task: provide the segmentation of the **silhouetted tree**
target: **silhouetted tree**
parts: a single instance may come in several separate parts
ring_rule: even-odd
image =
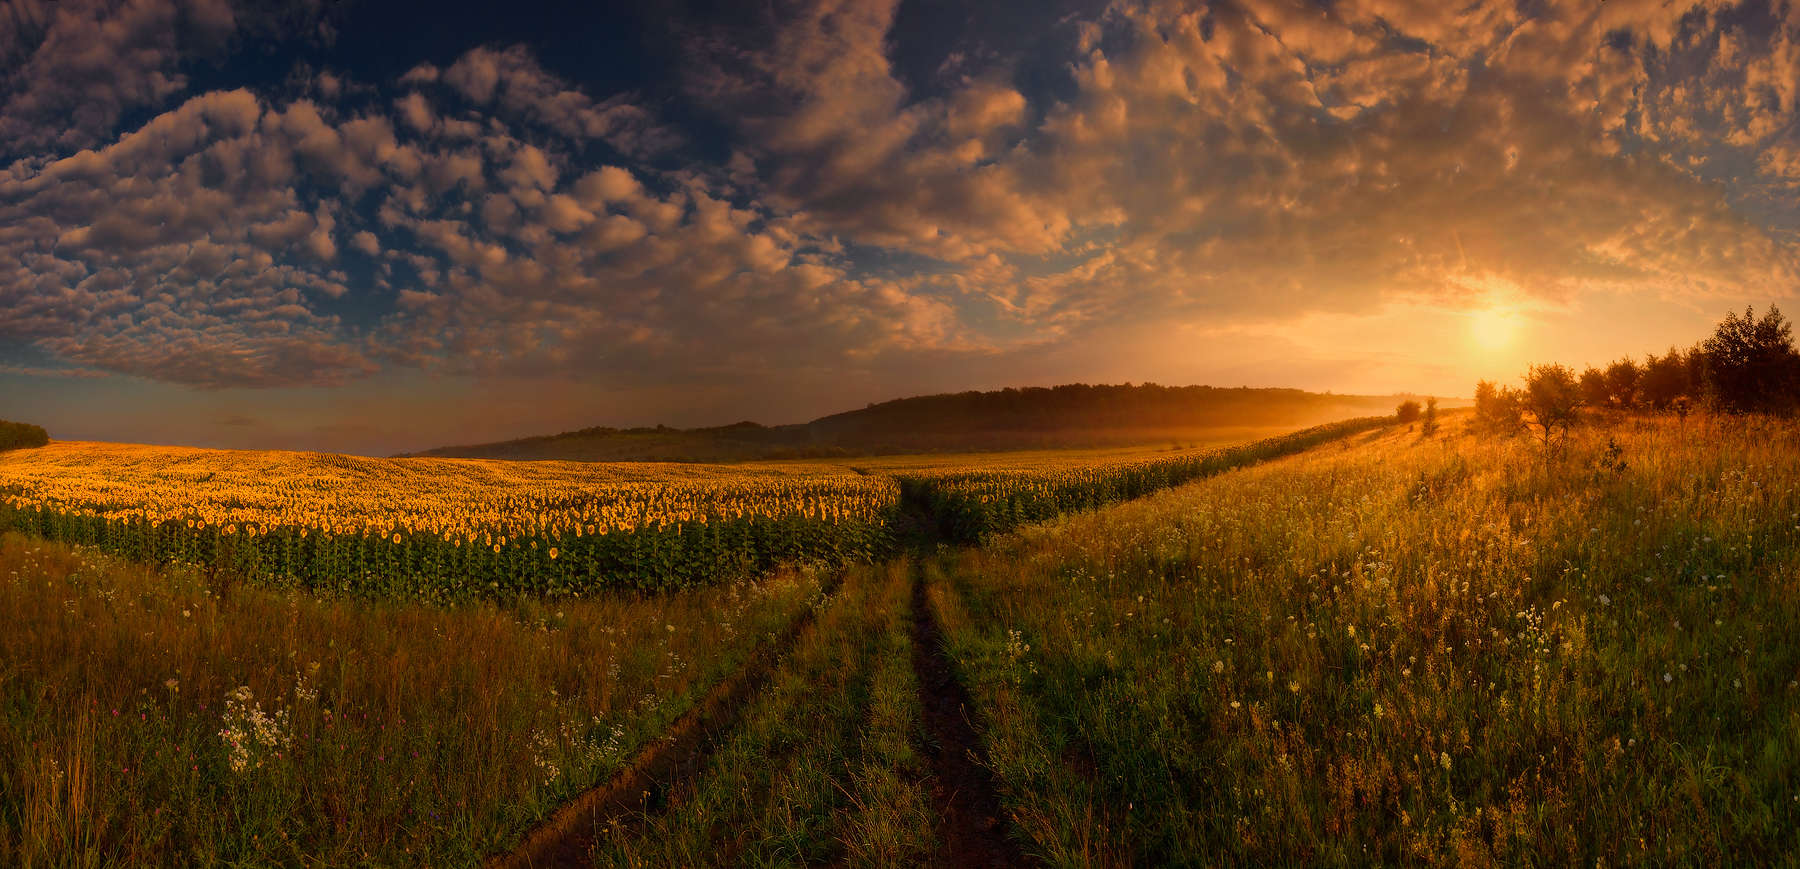
[[[4,421],[0,419],[0,451],[15,449],[40,447],[49,443],[48,433],[42,427],[30,424]]]
[[[1428,438],[1434,436],[1438,428],[1438,403],[1436,397],[1427,397],[1421,420],[1421,437]]]
[[[1566,439],[1568,431],[1578,420],[1578,413],[1584,402],[1578,380],[1570,369],[1560,364],[1532,365],[1526,377],[1526,386],[1522,397],[1523,407],[1528,415],[1527,425],[1548,449]]]
[[[1396,409],[1396,420],[1401,423],[1409,423],[1417,421],[1421,414],[1421,405],[1416,400],[1407,400],[1400,403]]]
[[[1761,319],[1756,318],[1752,309],[1747,307],[1742,317],[1730,313],[1702,346],[1711,394],[1720,409],[1733,412],[1792,410],[1796,385],[1800,383],[1800,352],[1796,352],[1790,323],[1773,305]]]
[[[1611,391],[1605,371],[1590,366],[1582,374],[1579,381],[1579,387],[1585,401],[1591,406],[1603,406],[1610,403]]]
[[[1639,382],[1639,395],[1642,402],[1658,410],[1668,410],[1678,398],[1687,397],[1691,399],[1694,389],[1686,353],[1672,347],[1664,356],[1648,355],[1642,367]]]
[[[1610,405],[1623,409],[1628,409],[1637,406],[1641,371],[1637,364],[1629,358],[1623,358],[1610,364],[1604,374]]]

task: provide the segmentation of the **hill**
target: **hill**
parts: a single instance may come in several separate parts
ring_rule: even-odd
[[[407,455],[528,460],[717,462],[949,452],[1101,447],[1191,440],[1222,428],[1299,428],[1337,419],[1391,413],[1403,396],[1332,395],[1282,388],[1080,384],[929,395],[892,400],[798,424],[767,426],[747,421],[726,426],[686,429],[663,427],[622,428],[599,427],[493,443],[443,447]]]

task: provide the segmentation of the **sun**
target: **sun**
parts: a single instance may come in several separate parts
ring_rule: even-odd
[[[1470,337],[1476,345],[1488,350],[1497,350],[1505,348],[1513,343],[1522,325],[1522,319],[1516,311],[1502,307],[1493,307],[1468,313],[1468,324]]]

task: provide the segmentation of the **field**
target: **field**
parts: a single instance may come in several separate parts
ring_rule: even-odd
[[[244,585],[222,590],[192,568],[151,569],[106,556],[6,534],[0,542],[0,846],[0,864],[11,866],[178,865],[469,865],[511,844],[525,828],[570,795],[620,768],[771,632],[779,630],[821,592],[818,577],[804,573],[663,595],[438,607],[332,598]]]
[[[1022,843],[1053,865],[1265,864],[1270,863],[1740,864],[1793,861],[1800,850],[1800,599],[1800,468],[1792,423],[1710,418],[1702,421],[1631,420],[1587,431],[1550,460],[1530,444],[1454,434],[1428,442],[1402,432],[1365,436],[1113,509],[1032,527],[991,547],[954,554],[931,565],[930,587],[956,660],[988,722],[987,753]]]
[[[603,587],[669,588],[760,575],[781,562],[868,559],[885,550],[887,515],[899,505],[895,482],[827,465],[783,464],[720,466],[365,458],[307,453],[231,451],[62,442],[41,449],[0,453],[0,528],[10,526],[37,536],[97,546],[144,561],[192,563],[225,568],[238,575],[310,587],[451,600],[496,591],[573,595]]]
[[[144,562],[193,564],[271,585],[442,601],[517,593],[569,597],[608,588],[670,589],[763,575],[780,564],[870,562],[894,553],[897,534],[917,523],[901,519],[903,488],[935,510],[958,509],[958,532],[968,539],[1074,503],[1103,504],[1243,459],[1237,447],[1041,457],[1030,466],[941,465],[902,475],[823,463],[684,464],[532,462],[422,458],[378,459],[307,453],[209,450],[86,443],[61,444],[0,454],[0,529],[95,547]],[[1255,442],[1260,450],[1292,450],[1300,439],[1324,437],[1361,420]]]
[[[656,592],[595,585],[580,598],[519,594],[434,602],[232,575],[215,563],[136,559],[10,534],[0,546],[0,845],[0,864],[469,865],[512,849],[559,804],[675,745],[653,782],[544,837],[562,865],[735,865],[1706,864],[1794,862],[1800,844],[1800,580],[1800,464],[1794,423],[1751,417],[1595,417],[1560,451],[1474,433],[1454,414],[1436,437],[1370,420],[1216,449],[901,467],[852,473],[828,463],[736,466],[742,486],[862,482],[892,500],[888,551]],[[64,484],[64,507],[105,504],[46,470],[31,478],[33,506]],[[454,492],[488,463],[442,461],[432,491]],[[213,500],[205,510],[268,509]],[[688,480],[719,471],[684,465]]]

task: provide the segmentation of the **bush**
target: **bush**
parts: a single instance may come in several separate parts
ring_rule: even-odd
[[[1421,415],[1421,404],[1414,400],[1405,400],[1396,407],[1396,420],[1400,423],[1409,423],[1417,421]]]
[[[49,438],[45,429],[35,425],[0,420],[0,451],[15,449],[41,447],[49,444]]]
[[[1533,365],[1527,373],[1525,390],[1522,394],[1523,407],[1529,414],[1528,425],[1547,448],[1566,438],[1568,432],[1577,420],[1579,411],[1584,402],[1579,382],[1571,370],[1563,365]]]

